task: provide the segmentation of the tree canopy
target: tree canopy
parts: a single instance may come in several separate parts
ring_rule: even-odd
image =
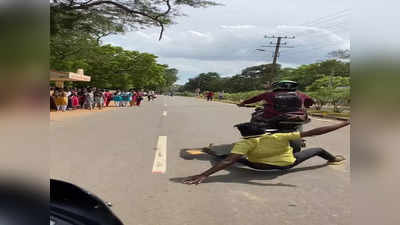
[[[252,91],[255,90],[260,90],[264,89],[264,84],[267,82],[286,79],[295,81],[299,83],[299,89],[305,91],[307,87],[313,84],[317,80],[325,76],[342,77],[349,77],[350,68],[349,63],[336,60],[328,60],[312,64],[299,66],[298,68],[282,68],[278,64],[277,71],[279,76],[274,78],[272,70],[273,68],[271,64],[265,64],[248,67],[242,70],[241,74],[237,74],[229,77],[222,77],[217,73],[203,73],[194,78],[191,78],[185,85],[181,87],[181,91],[194,91],[197,87],[202,90],[221,91],[225,91],[231,93]]]
[[[348,105],[350,102],[350,77],[332,76],[324,76],[319,79],[315,80],[311,85],[306,88],[309,93],[315,100],[317,109],[321,109],[325,105],[329,103],[333,105],[335,112],[340,112],[341,110],[338,105]]]
[[[221,78],[219,74],[214,72],[210,72],[208,73],[202,73],[197,76],[197,77],[189,79],[189,80],[185,85],[183,88],[186,90],[194,91],[196,88],[200,88],[202,90],[216,91],[220,89],[220,84]]]
[[[157,56],[149,53],[141,53],[137,51],[131,51],[109,45],[99,46],[95,41],[89,41],[82,44],[83,51],[76,52],[70,55],[62,55],[52,54],[50,62],[51,68],[60,71],[75,71],[79,68],[84,69],[87,74],[91,75],[92,80],[89,85],[105,88],[109,88],[128,89],[133,88],[160,89],[171,85],[177,81],[177,70],[173,68],[168,68],[168,65],[157,64]]]
[[[273,80],[272,65],[270,64],[263,64],[260,65],[248,67],[242,70],[241,74],[238,74],[231,77],[221,77],[220,74],[213,72],[203,73],[194,78],[189,79],[189,80],[185,85],[180,88],[183,91],[193,91],[197,88],[200,88],[200,90],[219,91],[224,91],[233,93],[236,92],[242,92],[262,89],[265,82],[271,81]]]
[[[62,71],[75,71],[79,68],[85,69],[85,73],[93,76],[90,85],[107,88],[144,88],[161,89],[172,86],[178,79],[176,69],[157,63],[157,56],[149,53],[143,53],[136,51],[129,51],[122,48],[109,45],[102,45],[101,38],[113,34],[117,34],[136,29],[144,29],[150,27],[160,27],[160,40],[166,26],[174,24],[176,17],[185,15],[181,12],[181,7],[185,6],[197,8],[220,5],[214,1],[200,0],[50,0],[50,69]]]
[[[203,7],[215,6],[220,4],[213,1],[203,0],[50,0],[51,26],[51,35],[68,30],[77,31],[75,30],[86,31],[93,35],[103,34],[104,35],[114,32],[121,32],[124,30],[152,27],[161,27],[159,39],[161,39],[166,25],[173,24],[176,17],[185,15],[180,10],[180,6],[187,6],[196,8]]]
[[[338,76],[349,77],[350,73],[350,63],[337,60],[333,59],[307,65],[303,65],[295,69],[291,68],[284,69],[279,72],[279,79],[286,79],[295,81],[299,83],[299,90],[305,90],[307,86],[311,85],[314,81],[325,76]]]

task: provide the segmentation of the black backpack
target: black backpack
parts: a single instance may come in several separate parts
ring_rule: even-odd
[[[279,112],[284,113],[300,111],[302,107],[302,103],[300,98],[296,92],[276,92],[274,96],[273,101],[274,109]]]

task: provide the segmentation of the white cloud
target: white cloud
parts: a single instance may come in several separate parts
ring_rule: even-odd
[[[154,37],[153,36],[155,35],[147,34],[146,33],[141,31],[138,31],[135,33],[141,37],[145,38],[146,39],[151,39],[151,41]]]
[[[188,17],[181,17],[176,24],[167,28],[162,41],[158,41],[159,29],[153,29],[125,33],[124,38],[116,36],[106,38],[103,42],[121,46],[127,49],[149,52],[159,56],[159,61],[179,69],[179,74],[183,81],[200,73],[213,71],[225,75],[232,75],[238,73],[247,66],[251,66],[272,61],[272,48],[266,49],[270,52],[259,52],[255,50],[263,45],[268,45],[270,41],[275,42],[276,40],[263,38],[265,34],[284,34],[297,36],[295,39],[286,40],[288,45],[296,48],[282,48],[278,62],[285,66],[295,66],[326,59],[328,52],[341,48],[349,48],[350,44],[349,38],[341,36],[329,30],[310,26],[299,26],[298,24],[305,23],[336,12],[348,7],[348,2],[344,0],[338,0],[327,3],[316,0],[311,0],[297,4],[293,7],[281,7],[281,5],[294,4],[293,1],[284,0],[278,5],[271,4],[263,0],[255,0],[250,3],[240,0],[223,0],[225,7],[213,7],[205,9],[187,9]],[[336,20],[329,23],[335,24]]]
[[[297,34],[305,36],[309,34],[316,35],[322,35],[330,40],[336,41],[338,42],[342,42],[345,40],[344,39],[333,32],[329,30],[321,28],[316,27],[302,26],[278,25],[276,29],[281,30]]]
[[[224,29],[247,29],[256,28],[256,26],[252,25],[221,25],[220,27]]]
[[[188,32],[196,36],[201,37],[209,38],[210,36],[211,35],[207,35],[207,34],[196,31],[190,30]]]
[[[129,49],[149,52],[158,55],[160,63],[165,63],[180,70],[181,82],[186,81],[189,77],[198,75],[203,72],[218,72],[223,75],[233,75],[238,73],[246,67],[266,63],[271,63],[273,48],[267,49],[272,52],[260,52],[254,50],[263,45],[267,45],[270,40],[264,39],[264,35],[268,29],[256,26],[249,32],[243,32],[244,28],[240,29],[216,29],[203,32],[191,30],[171,33],[162,42],[158,41],[155,33],[137,32],[132,32],[127,34],[128,38],[122,39],[115,37],[108,40],[112,42]],[[317,28],[282,25],[269,30],[275,32],[289,33],[297,37],[286,41],[297,48],[282,48],[279,60],[278,62],[285,66],[294,66],[306,63],[311,63],[326,58],[329,52],[349,45],[349,40],[345,40],[339,36],[329,31]]]

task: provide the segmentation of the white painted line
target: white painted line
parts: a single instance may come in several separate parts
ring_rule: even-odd
[[[163,174],[166,172],[167,164],[167,136],[159,136],[157,144],[157,149],[155,154],[155,158],[153,166],[152,173],[159,173]]]
[[[312,120],[316,120],[326,122],[336,122],[333,120],[325,119],[315,118],[317,117],[312,117]]]
[[[167,116],[167,111],[163,111],[163,116]]]

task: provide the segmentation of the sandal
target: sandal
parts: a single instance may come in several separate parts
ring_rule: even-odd
[[[347,159],[343,156],[341,155],[337,155],[334,157],[336,157],[335,161],[328,162],[327,164],[330,165],[340,165],[344,163],[344,159],[345,160]]]

